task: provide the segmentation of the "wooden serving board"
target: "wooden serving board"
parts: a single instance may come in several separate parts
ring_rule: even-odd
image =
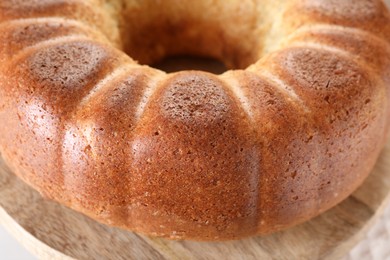
[[[156,238],[151,238],[110,227],[100,224],[76,212],[50,201],[44,199],[35,191],[21,181],[11,172],[0,158],[0,222],[29,250],[41,259],[194,259],[338,259],[345,255],[360,239],[375,220],[379,217],[390,200],[390,141],[383,151],[371,175],[358,190],[341,204],[308,222],[288,230],[264,237],[256,237],[238,241],[209,243],[204,242],[172,241]]]

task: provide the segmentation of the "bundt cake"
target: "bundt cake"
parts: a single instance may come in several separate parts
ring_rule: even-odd
[[[381,0],[230,0],[195,0],[0,0],[0,152],[10,169],[44,196],[85,214],[103,223],[150,235],[181,239],[214,240],[236,239],[252,235],[269,233],[301,223],[332,207],[350,195],[363,181],[372,169],[388,137],[390,113],[390,14]],[[148,66],[164,58],[181,54],[210,57],[222,61],[230,70],[220,75],[199,71],[164,72]]]

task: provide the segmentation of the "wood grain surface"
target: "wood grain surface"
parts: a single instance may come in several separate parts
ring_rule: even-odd
[[[174,241],[148,237],[106,226],[98,223],[76,212],[50,201],[43,199],[40,195],[17,178],[7,167],[0,158],[0,222],[29,250],[41,259],[194,259],[338,259],[345,255],[379,216],[390,199],[390,141],[383,151],[371,175],[358,190],[341,204],[310,221],[294,228],[268,236],[251,238],[237,241],[209,243],[204,242]]]

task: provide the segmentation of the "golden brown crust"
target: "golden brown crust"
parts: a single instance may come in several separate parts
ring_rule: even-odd
[[[92,28],[100,30],[109,38],[113,45],[120,46],[119,32],[115,26],[115,22],[111,19],[109,15],[100,8],[96,8],[100,0],[86,0],[82,1],[78,0],[8,0],[6,1],[1,1],[0,6],[0,21],[5,21],[23,19],[46,18],[66,18],[66,19],[79,21]]]
[[[294,149],[289,153],[296,157],[290,161],[299,163],[298,168],[289,166],[289,170],[294,175],[303,175],[302,179],[307,183],[301,186],[293,182],[290,184],[295,193],[299,190],[295,198],[302,199],[302,203],[313,203],[309,207],[322,211],[331,204],[341,200],[348,194],[350,194],[363,179],[374,164],[375,160],[372,154],[378,154],[383,144],[383,138],[388,119],[386,115],[386,95],[384,85],[377,81],[348,57],[344,57],[340,54],[329,50],[316,49],[304,46],[286,49],[272,56],[269,61],[264,61],[267,66],[260,69],[271,70],[272,74],[282,79],[294,92],[310,110],[310,115],[312,122],[307,122],[310,126],[310,135],[301,141],[297,133],[288,143],[287,147],[281,151],[285,154],[289,148]],[[297,207],[301,215],[303,205]],[[279,180],[275,182],[282,185],[283,181]],[[306,187],[312,187],[309,191]],[[285,206],[290,210],[291,206]]]
[[[86,214],[104,223],[148,234],[179,239],[223,240],[268,233],[297,224],[315,216],[340,202],[361,184],[372,168],[389,132],[390,106],[390,15],[381,1],[371,0],[285,1],[231,1],[228,6],[223,0],[210,7],[208,1],[197,1],[190,10],[184,1],[170,0],[152,10],[153,1],[117,0],[60,0],[3,0],[0,4],[0,112],[0,152],[15,173],[45,196]],[[230,71],[218,76],[196,70],[169,74],[138,64],[114,47],[121,47],[143,62],[151,62],[167,55],[186,53],[220,58],[231,67],[241,68],[260,60],[245,70]],[[155,29],[154,38],[149,36],[151,28]]]

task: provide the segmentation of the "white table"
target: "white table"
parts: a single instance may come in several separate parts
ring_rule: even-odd
[[[5,260],[34,260],[37,259],[33,256],[10,235],[4,228],[0,226],[0,259]]]

